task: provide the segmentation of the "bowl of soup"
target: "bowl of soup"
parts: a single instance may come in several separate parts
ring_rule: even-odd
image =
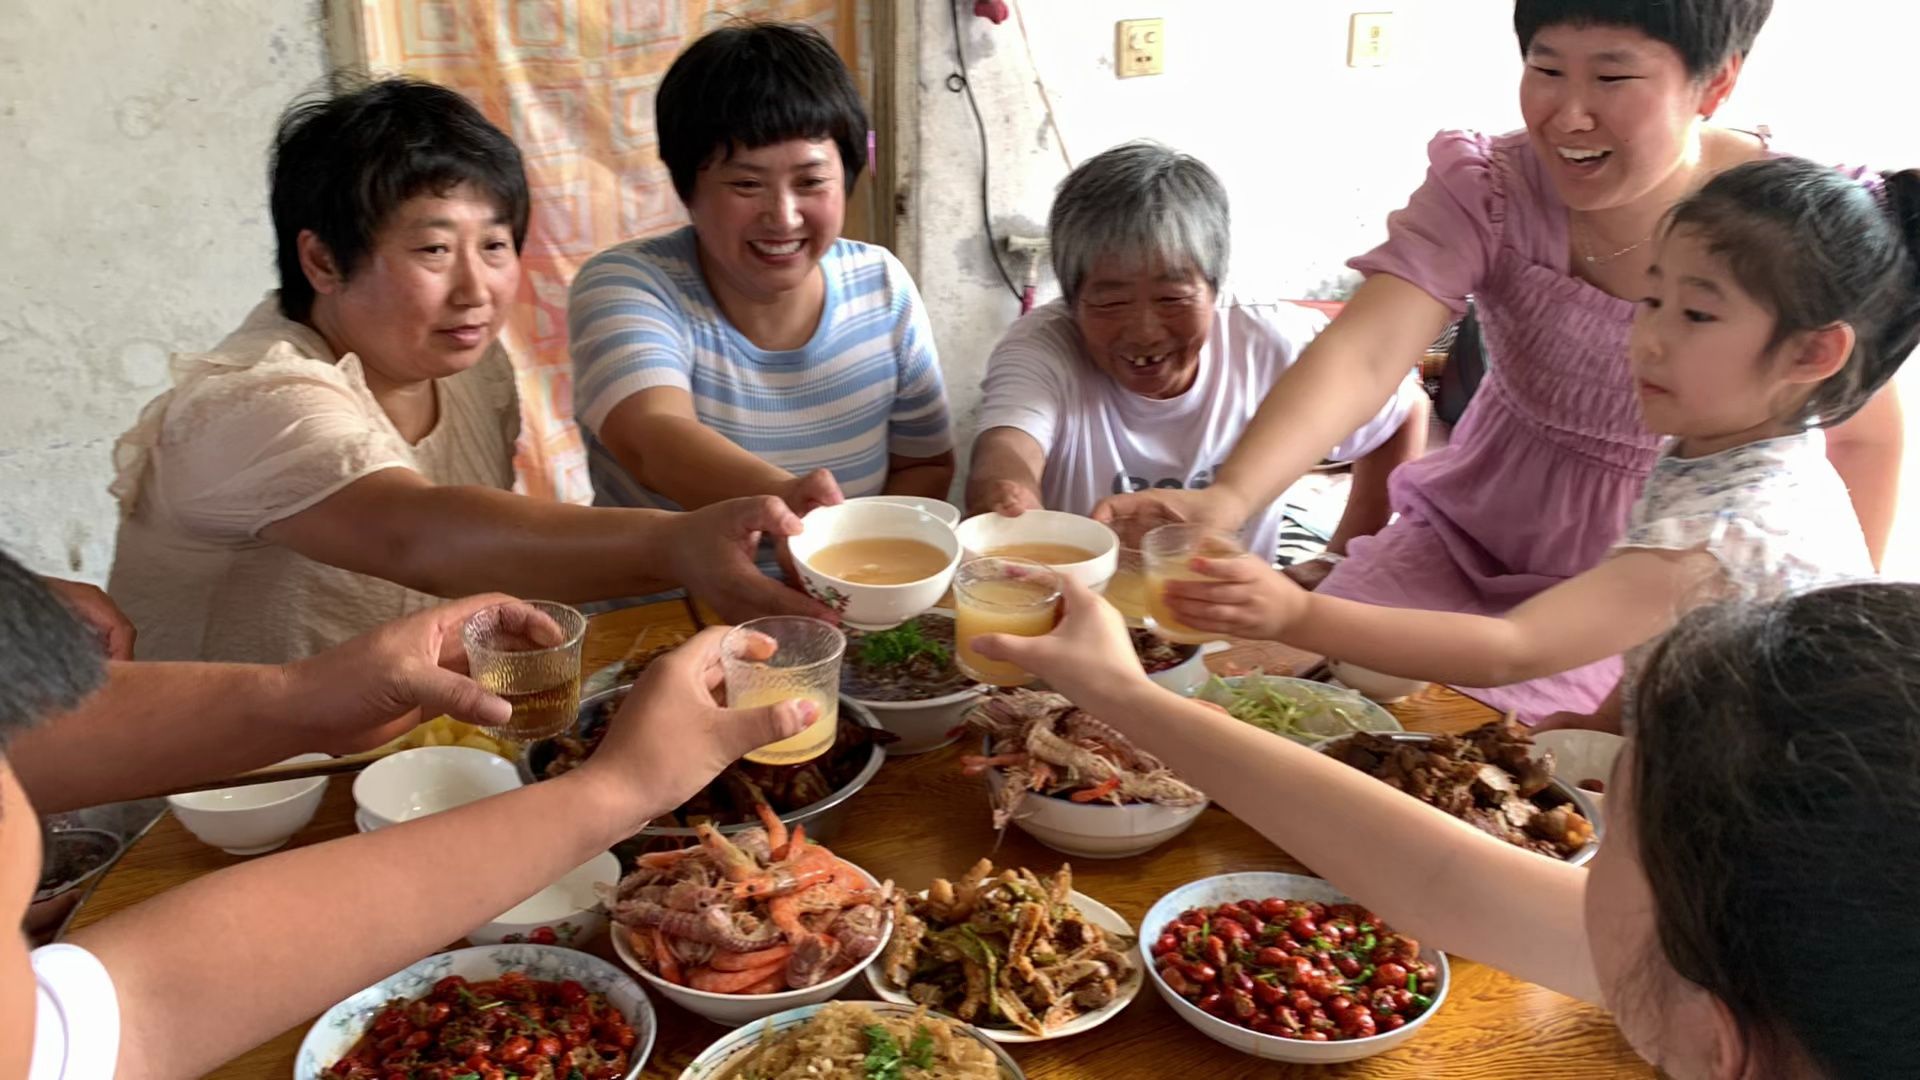
[[[952,528],[940,519],[913,506],[881,502],[861,501],[816,508],[803,518],[804,531],[787,542],[807,592],[837,613],[847,627],[868,631],[889,629],[935,606],[948,589],[961,557],[961,546]]]
[[[1120,542],[1111,528],[1084,516],[1055,511],[1030,510],[1018,516],[982,514],[961,522],[955,530],[968,557],[1000,557],[1025,559],[1043,564],[1090,588],[1103,589],[1114,575],[1119,561]]]

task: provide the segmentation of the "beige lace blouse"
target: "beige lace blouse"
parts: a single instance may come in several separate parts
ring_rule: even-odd
[[[360,478],[384,469],[411,468],[433,483],[511,489],[519,413],[510,362],[498,345],[470,370],[436,382],[439,421],[417,444],[407,444],[372,396],[356,355],[335,359],[319,333],[280,314],[276,294],[271,294],[211,353],[177,355],[171,360],[173,386],[149,404],[115,448],[117,478],[111,487],[122,511],[109,591],[136,625],[138,659],[278,662],[312,654],[388,620],[433,604],[436,599],[387,581],[322,564],[258,537],[265,527],[311,507]]]

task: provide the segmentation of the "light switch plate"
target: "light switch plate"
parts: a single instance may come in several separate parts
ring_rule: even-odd
[[[1124,78],[1161,74],[1164,70],[1164,20],[1160,18],[1120,20],[1116,24],[1115,70],[1117,77]]]
[[[1349,67],[1377,67],[1386,65],[1390,56],[1389,41],[1392,18],[1392,12],[1362,12],[1351,15],[1347,63]]]

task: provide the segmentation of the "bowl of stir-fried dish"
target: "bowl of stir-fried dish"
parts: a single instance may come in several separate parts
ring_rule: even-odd
[[[296,1053],[295,1080],[444,1080],[496,1071],[535,1080],[630,1080],[640,1075],[658,1032],[654,1012],[639,984],[612,964],[574,949],[528,944],[472,947],[430,956],[334,1005],[313,1024]]]
[[[1143,853],[1185,832],[1205,809],[1208,798],[1110,726],[1074,706],[1067,698],[1055,693],[1020,689],[994,693],[968,713],[968,724],[984,733],[982,754],[963,757],[963,766],[970,775],[985,775],[991,792],[994,828],[1002,830],[1011,823],[1052,849],[1081,858],[1119,858]]]
[[[728,1034],[707,1048],[679,1075],[679,1080],[1025,1080],[1025,1073],[1005,1050],[971,1026],[915,1007],[875,1001],[834,1001],[789,1010]]]
[[[1175,889],[1157,901],[1142,920],[1141,951],[1155,989],[1183,1020],[1216,1041],[1259,1058],[1305,1064],[1330,1064],[1353,1061],[1391,1050],[1412,1038],[1440,1009],[1449,991],[1450,973],[1445,955],[1392,929],[1323,879],[1272,872],[1240,872],[1209,877]]]
[[[1597,854],[1603,826],[1600,814],[1587,793],[1556,776],[1553,753],[1535,748],[1529,731],[1517,724],[1496,720],[1459,736],[1407,732],[1363,733],[1326,740],[1316,749],[1517,847],[1579,866]]]
[[[1354,691],[1309,680],[1254,672],[1243,676],[1212,677],[1190,694],[1197,700],[1214,704],[1243,722],[1308,746],[1326,739],[1364,731],[1386,732],[1401,731],[1403,726],[1388,711]]]
[[[1154,682],[1178,693],[1187,694],[1207,679],[1209,673],[1204,660],[1208,650],[1205,646],[1170,642],[1148,630],[1136,627],[1129,631],[1135,651],[1148,675]]]
[[[985,694],[985,688],[959,670],[954,661],[954,618],[951,612],[934,609],[889,630],[874,632],[850,631],[841,671],[841,692],[870,711],[886,730],[899,738],[885,749],[890,757],[926,753],[953,743],[964,726],[964,714]]]
[[[830,839],[847,812],[846,803],[876,775],[885,760],[885,746],[895,740],[864,707],[843,697],[839,709],[839,730],[834,747],[816,759],[796,765],[765,765],[742,760],[731,765],[692,799],[615,848],[624,866],[631,867],[639,853],[683,848],[698,839],[694,827],[705,822],[728,835],[758,825],[757,805],[764,800],[789,827],[804,823],[808,834],[818,840]],[[530,744],[517,766],[528,783],[552,778],[575,767],[596,749],[607,725],[632,686],[623,684],[584,698],[575,728],[566,734]]]
[[[990,1038],[1005,1043],[1030,1042],[1072,1036],[1097,1027],[1123,1010],[1145,984],[1142,969],[1132,956],[1134,929],[1115,911],[1072,889],[1071,869],[1063,864],[1057,873],[1043,877],[1023,868],[994,872],[991,862],[983,858],[957,881],[938,879],[916,897],[895,894],[895,932],[875,965],[866,969],[867,982],[881,999],[903,1005],[929,1007],[975,1025]]]

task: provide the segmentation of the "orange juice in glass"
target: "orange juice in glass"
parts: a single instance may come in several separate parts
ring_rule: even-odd
[[[1228,635],[1200,630],[1180,622],[1168,606],[1165,597],[1165,585],[1171,581],[1214,581],[1188,565],[1194,558],[1219,559],[1251,557],[1236,534],[1197,524],[1171,524],[1155,528],[1141,541],[1147,576],[1147,624],[1158,636],[1175,643],[1196,644],[1225,639]]]
[[[955,639],[957,647],[956,665],[971,678],[995,686],[1022,686],[1035,680],[1033,675],[1013,663],[988,659],[973,651],[972,642],[977,635],[1000,632],[1017,636],[1043,636],[1056,625],[1061,592],[1061,577],[1052,569],[1034,561],[1005,557],[985,557],[962,564],[954,579],[953,594],[956,616]]]
[[[834,745],[838,729],[837,712],[841,662],[846,638],[839,629],[821,620],[802,617],[766,617],[738,625],[722,641],[722,661],[730,708],[756,708],[794,699],[812,700],[818,707],[817,718],[800,733],[745,753],[745,760],[771,765],[794,765],[820,756]],[[755,658],[750,636],[759,635],[772,640],[774,650],[770,656]]]

